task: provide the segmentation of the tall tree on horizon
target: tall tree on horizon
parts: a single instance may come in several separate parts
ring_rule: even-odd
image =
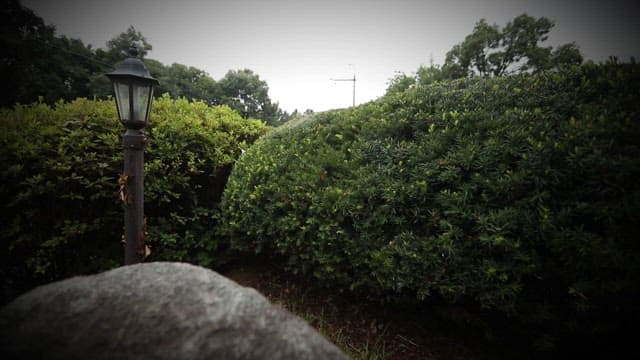
[[[495,24],[489,25],[484,18],[477,22],[472,33],[466,36],[463,42],[455,45],[446,55],[446,59],[442,69],[448,78],[457,78],[475,75],[486,76],[501,76],[524,72],[538,72],[566,65],[578,65],[583,62],[583,58],[577,45],[573,43],[558,46],[555,50],[550,46],[541,46],[546,41],[554,23],[546,17],[534,18],[525,13],[518,16],[508,23],[501,29]]]
[[[278,124],[285,115],[279,108],[278,103],[272,103],[268,95],[268,86],[266,82],[261,80],[259,76],[249,69],[241,70],[229,70],[225,76],[217,82],[220,96],[219,103],[230,105],[233,109],[247,117],[262,119],[269,124],[274,125]]]

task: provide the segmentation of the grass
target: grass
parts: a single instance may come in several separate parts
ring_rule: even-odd
[[[353,359],[478,359],[486,357],[477,346],[466,342],[463,337],[444,330],[438,322],[428,317],[416,316],[410,311],[373,304],[333,289],[319,288],[316,283],[283,272],[276,266],[259,262],[233,266],[222,274],[243,285],[255,288],[272,302],[299,316],[340,348]]]
[[[384,337],[386,331],[369,336],[362,342],[350,335],[354,332],[346,325],[339,322],[340,312],[338,307],[333,303],[330,298],[319,301],[317,297],[310,293],[311,289],[301,287],[290,280],[286,280],[272,276],[270,282],[262,282],[262,285],[258,285],[262,291],[270,289],[280,289],[277,293],[266,291],[266,296],[275,304],[284,308],[300,317],[313,327],[320,333],[339,347],[353,359],[388,359],[389,355],[386,349],[386,343]],[[248,276],[250,270],[244,268],[244,275]],[[242,280],[247,281],[246,277]]]
[[[380,334],[374,334],[366,338],[364,342],[353,339],[349,336],[350,331],[348,327],[336,323],[337,317],[333,314],[325,314],[325,307],[320,308],[319,314],[314,313],[302,302],[291,302],[289,303],[280,305],[304,319],[308,323],[315,327],[322,335],[329,339],[338,346],[353,359],[369,359],[374,360],[390,358],[391,354],[386,349],[386,342],[385,338],[387,327],[384,328]]]

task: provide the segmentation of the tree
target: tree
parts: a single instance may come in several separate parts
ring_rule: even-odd
[[[424,86],[446,79],[447,77],[446,73],[439,66],[432,63],[429,67],[423,66],[419,67],[416,73],[416,82],[420,85]]]
[[[13,106],[16,102],[29,103],[42,99],[49,104],[61,99],[69,101],[79,97],[92,97],[105,98],[113,94],[111,83],[105,74],[113,69],[115,65],[128,57],[131,44],[137,44],[140,57],[144,58],[153,47],[146,38],[132,26],[107,42],[105,49],[94,49],[83,44],[81,40],[55,36],[55,27],[46,24],[31,10],[22,6],[18,0],[4,0],[0,13],[0,75],[3,82],[0,106]],[[229,71],[226,76],[217,83],[204,71],[193,67],[175,63],[168,67],[154,59],[143,59],[150,72],[160,83],[155,92],[156,97],[168,92],[172,97],[184,97],[190,100],[202,100],[211,105],[226,104],[244,116],[261,119],[274,127],[290,119],[290,115],[280,109],[278,103],[272,102],[268,95],[268,85],[250,70]]]
[[[454,46],[446,55],[445,68],[456,77],[462,77],[470,75],[474,70],[482,76],[488,75],[491,70],[491,65],[489,59],[489,51],[496,48],[500,42],[500,34],[497,25],[490,25],[482,18],[475,26],[473,32],[469,35],[467,35],[463,43]]]
[[[138,57],[143,58],[152,50],[152,46],[142,34],[141,32],[136,30],[134,26],[130,25],[128,29],[110,40],[106,44],[106,50],[99,49],[96,53],[101,59],[105,63],[113,65],[125,59],[129,56],[129,50],[132,44],[136,44],[138,51]]]
[[[62,98],[69,101],[81,97],[88,97],[92,96],[91,81],[92,74],[99,72],[105,67],[97,61],[95,54],[91,48],[84,45],[81,40],[68,38],[63,36],[53,38],[54,47],[59,51],[54,51],[50,56],[49,61],[55,65],[44,70],[50,72],[57,74],[57,79],[53,79],[52,82],[58,82],[60,89],[57,95],[52,96],[50,99],[55,100]]]
[[[501,31],[496,24],[490,25],[483,18],[476,24],[472,33],[466,36],[463,42],[454,46],[447,54],[442,70],[448,78],[458,78],[476,75],[485,76],[501,76],[515,73],[526,72],[534,73],[569,64],[581,64],[582,57],[576,43],[561,45],[556,50],[539,44],[547,40],[548,34],[555,24],[544,16],[537,19],[526,14],[521,14],[506,24]]]
[[[184,97],[190,100],[196,99],[205,101],[210,104],[215,104],[217,101],[217,94],[218,90],[215,81],[204,71],[197,68],[176,63],[174,63],[170,66],[165,68],[163,73],[157,75],[166,92],[170,93],[174,97]],[[159,89],[158,95],[161,94],[162,89]]]
[[[391,79],[387,88],[386,93],[387,94],[403,92],[411,87],[416,85],[425,86],[440,81],[453,78],[440,67],[432,63],[428,66],[421,65],[416,72],[415,76],[410,76],[403,73],[399,73],[395,77]]]
[[[416,78],[405,74],[401,73],[390,79],[389,84],[386,90],[386,94],[403,92],[415,84]]]
[[[541,47],[538,44],[547,40],[547,36],[554,24],[552,21],[544,17],[536,19],[526,14],[522,14],[506,25],[503,29],[500,44],[503,50],[492,54],[491,62],[494,66],[494,75],[497,76],[503,75],[507,72],[510,65],[516,65],[514,71],[518,71],[517,66],[520,65],[519,71],[538,71],[550,68],[550,59],[551,47]]]
[[[90,75],[90,83],[91,95],[100,98],[105,98],[113,93],[111,82],[108,79],[104,74],[112,70],[116,64],[126,59],[129,55],[129,50],[132,44],[136,44],[140,58],[144,58],[152,48],[152,46],[143,35],[131,25],[127,30],[110,39],[106,44],[106,49],[98,48],[95,52],[95,56],[101,67]],[[148,65],[149,59],[142,60]],[[156,93],[161,94],[157,90]],[[157,64],[163,65],[157,62]]]
[[[16,0],[7,0],[0,9],[0,76],[3,82],[0,103],[3,107],[12,106],[16,103],[30,103],[40,98],[49,103],[53,103],[59,99],[71,100],[77,97],[90,95],[89,76],[98,69],[93,51],[79,40],[55,36],[55,27],[48,25],[30,9],[24,7]]]
[[[580,65],[583,61],[583,57],[578,47],[575,43],[568,43],[560,46],[553,51],[551,55],[551,62],[553,67],[559,67],[565,65]]]
[[[168,92],[173,98],[184,97],[190,100],[202,100],[212,105],[216,98],[217,90],[214,80],[205,72],[197,68],[175,63],[170,66],[166,66],[157,60],[144,58],[152,48],[142,33],[131,26],[123,32],[106,42],[106,50],[99,49],[95,52],[105,66],[100,72],[96,72],[91,78],[91,87],[93,95],[102,98],[112,94],[111,83],[104,75],[116,64],[129,57],[129,49],[134,43],[139,51],[139,55],[153,76],[158,79],[160,83],[153,92],[158,96]]]
[[[152,75],[161,82],[155,90],[156,96],[160,96],[164,93],[168,93],[173,97],[184,97],[190,100],[201,100],[211,105],[223,104],[228,105],[243,116],[261,119],[271,125],[278,125],[289,118],[288,114],[279,109],[278,103],[272,103],[268,96],[268,85],[250,70],[229,71],[218,83],[206,72],[197,68],[176,63],[166,66],[154,59],[142,59]],[[131,44],[137,42],[141,56],[145,56],[152,47],[141,33],[131,26],[128,30],[108,41],[106,50],[98,49],[95,54],[104,62],[114,64],[126,58]],[[111,94],[110,83],[103,74],[107,69],[101,73],[96,73],[92,79],[92,86],[93,94],[102,97]]]
[[[269,123],[278,122],[281,114],[277,103],[273,104],[268,95],[268,85],[249,69],[235,71],[231,70],[221,79],[218,82],[219,93],[220,97],[219,102],[228,105],[246,117],[251,117],[261,119]]]

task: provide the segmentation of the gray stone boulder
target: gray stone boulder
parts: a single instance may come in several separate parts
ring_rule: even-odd
[[[123,267],[92,276],[77,277],[39,287],[17,298],[0,311],[0,359],[24,358],[65,359],[347,359],[344,354],[301,319],[272,304],[254,289],[243,287],[213,271],[182,263],[147,263]]]

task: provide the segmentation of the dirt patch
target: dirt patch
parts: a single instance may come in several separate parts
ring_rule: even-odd
[[[424,313],[417,315],[413,311],[397,307],[383,306],[331,289],[322,288],[312,281],[286,273],[277,266],[263,262],[252,264],[236,265],[222,274],[242,285],[254,288],[263,294],[273,302],[300,316],[355,359],[479,359],[487,357],[477,344],[468,342],[469,336],[452,336],[450,329],[443,329],[441,322],[431,315]]]

